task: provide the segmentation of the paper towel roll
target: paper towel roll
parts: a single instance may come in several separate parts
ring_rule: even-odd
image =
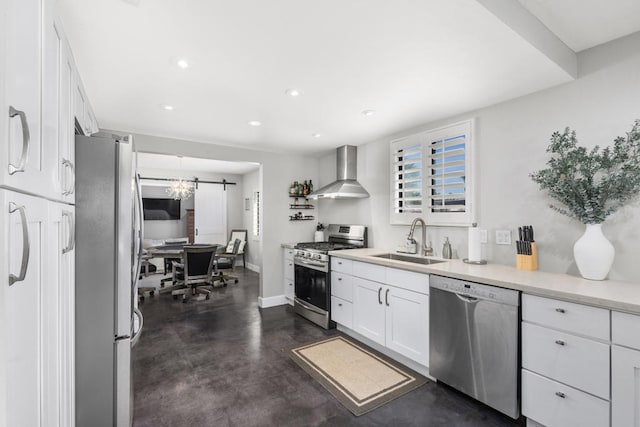
[[[470,227],[468,230],[468,260],[474,262],[481,261],[481,240],[480,229],[476,227]]]
[[[314,242],[323,242],[324,240],[324,231],[318,231],[314,232]]]

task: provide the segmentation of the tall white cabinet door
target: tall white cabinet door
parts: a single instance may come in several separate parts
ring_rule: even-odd
[[[0,106],[0,120],[4,121],[5,132],[1,135],[0,154],[0,184],[22,189],[38,194],[51,196],[53,186],[48,174],[46,148],[41,139],[41,76],[42,65],[41,56],[43,19],[43,0],[5,0],[6,10],[5,22],[0,31],[5,31],[6,67],[4,79],[5,95]]]
[[[227,244],[227,195],[223,185],[199,183],[194,195],[195,243],[216,244],[214,243]]]
[[[5,387],[6,403],[4,424],[8,426],[39,426],[44,415],[42,411],[41,390],[46,390],[48,374],[45,370],[43,352],[42,306],[47,303],[43,294],[44,288],[49,285],[47,258],[45,258],[47,233],[47,202],[43,199],[36,198],[0,189],[0,212],[2,231],[3,256],[0,261],[5,264],[1,285],[3,290],[4,297],[1,302],[3,323],[0,330],[4,338],[1,353],[3,369],[6,369],[6,381],[1,381],[1,386]]]
[[[384,294],[385,286],[379,283],[355,277],[353,279],[354,296],[353,313],[353,329],[364,336],[380,344],[385,345],[385,315]]]
[[[388,287],[385,291],[384,299],[386,306],[386,346],[391,349],[423,365],[428,366],[429,346],[429,299],[428,295],[397,288]]]
[[[47,252],[48,260],[47,285],[43,289],[43,338],[43,354],[46,354],[45,363],[48,378],[46,382],[47,386],[43,391],[45,418],[50,421],[50,425],[57,425],[58,419],[60,426],[75,425],[75,371],[74,367],[75,353],[75,291],[74,287],[75,265],[75,207],[60,203],[48,202],[48,233]]]
[[[640,351],[629,349],[615,345],[611,346],[612,356],[612,392],[611,396],[612,414],[612,425],[616,427],[640,427]]]
[[[74,171],[74,137],[72,101],[73,68],[70,51],[65,39],[60,22],[56,18],[53,8],[54,2],[45,2],[44,35],[42,115],[42,138],[48,153],[47,162],[51,162],[50,173],[50,181],[54,186],[54,199],[74,203],[74,193],[75,184]]]

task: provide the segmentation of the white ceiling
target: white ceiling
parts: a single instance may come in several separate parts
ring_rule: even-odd
[[[177,173],[181,173],[185,176],[194,176],[200,173],[225,174],[233,174],[242,175],[255,170],[259,169],[259,164],[247,162],[236,162],[215,160],[198,158],[170,156],[161,154],[143,153],[138,153],[138,167],[141,171],[150,170],[154,170],[173,171]]]
[[[283,150],[312,153],[347,144],[361,144],[408,128],[560,84],[571,79],[563,69],[474,0],[443,1],[439,0],[269,0],[61,0],[62,17],[83,81],[101,127],[112,129],[269,150]],[[570,0],[576,10],[562,12],[565,18],[577,19],[592,12],[582,11],[580,0]],[[288,87],[302,90],[302,95],[294,98],[284,95]],[[192,66],[184,70],[175,65],[178,58],[186,58]],[[250,119],[263,122],[261,127],[247,126]],[[367,108],[377,112],[367,118],[360,113]],[[612,30],[619,21],[599,24]],[[174,111],[165,111],[161,105],[173,105]],[[633,1],[605,1],[606,5]],[[549,1],[539,1],[541,10]]]
[[[567,45],[576,52],[596,46],[635,32],[640,31],[640,0],[519,0],[521,4],[535,16]]]

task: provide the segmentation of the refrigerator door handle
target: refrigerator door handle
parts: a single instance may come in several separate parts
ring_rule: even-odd
[[[24,206],[19,206],[12,202],[9,202],[9,214],[19,211],[21,219],[23,240],[23,247],[20,271],[19,275],[9,274],[9,286],[13,285],[16,282],[22,281],[25,279],[29,261],[30,253],[30,245],[28,229],[28,224],[26,216],[26,211]]]
[[[133,286],[132,292],[134,293],[138,283],[142,267],[142,259],[144,250],[143,241],[144,228],[143,221],[143,209],[141,189],[140,178],[139,174],[135,173],[135,184],[136,202],[138,206],[138,223],[139,227],[137,231],[138,233],[138,241],[139,239],[137,250],[135,274],[134,279],[132,284]],[[135,298],[135,295],[132,296]]]
[[[138,329],[133,335],[131,339],[131,346],[134,347],[137,343],[140,337],[143,328],[144,322],[144,318],[142,314],[138,308],[134,308],[134,314],[138,317],[139,321],[139,325]]]

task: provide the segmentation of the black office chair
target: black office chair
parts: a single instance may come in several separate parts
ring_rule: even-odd
[[[239,239],[235,239],[232,251],[219,254],[216,258],[216,267],[219,273],[218,277],[221,282],[223,286],[227,286],[227,280],[234,280],[235,284],[239,282],[237,276],[224,274],[223,270],[229,270],[235,271],[236,260],[239,256],[238,252],[242,241]]]
[[[184,251],[183,263],[173,262],[175,288],[171,292],[175,300],[182,294],[183,303],[187,301],[187,296],[189,289],[193,295],[204,295],[204,299],[210,299],[211,291],[202,286],[213,286],[215,272],[214,267],[215,255],[219,245],[185,245]]]

